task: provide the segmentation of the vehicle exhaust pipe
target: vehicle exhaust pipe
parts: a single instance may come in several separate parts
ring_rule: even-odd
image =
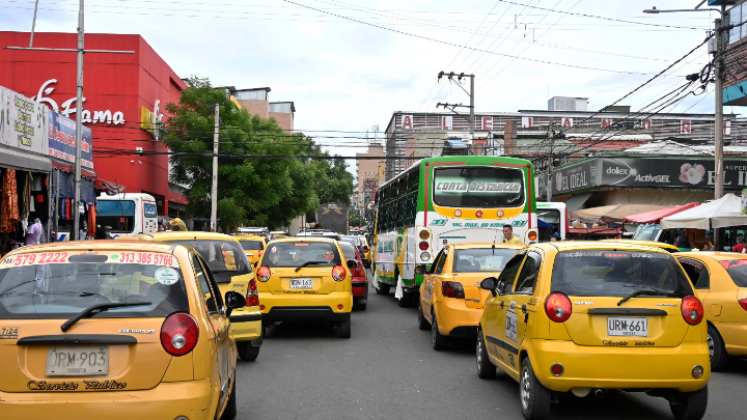
[[[592,391],[594,396],[597,398],[602,398],[604,395],[604,390],[600,389],[595,389]]]

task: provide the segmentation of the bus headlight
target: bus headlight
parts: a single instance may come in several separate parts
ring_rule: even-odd
[[[431,255],[427,252],[422,252],[420,255],[421,260],[426,261],[430,259],[431,257]]]

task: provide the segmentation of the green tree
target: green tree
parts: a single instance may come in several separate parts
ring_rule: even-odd
[[[346,170],[348,166],[342,157],[336,156],[332,159],[328,160],[317,160],[315,163],[324,174],[322,178],[318,180],[316,187],[316,192],[321,203],[331,202],[344,204],[348,206],[351,204],[351,196],[353,192],[354,179],[352,174]],[[324,152],[323,156],[330,156]]]

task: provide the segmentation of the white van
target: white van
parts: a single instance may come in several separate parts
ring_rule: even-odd
[[[537,202],[537,218],[546,224],[552,225],[552,227],[540,224],[539,230],[540,238],[540,242],[548,242],[553,232],[557,232],[560,236],[560,240],[565,240],[569,229],[569,218],[566,204],[561,202]]]
[[[112,227],[112,236],[129,235],[156,232],[158,228],[158,217],[156,201],[154,197],[148,194],[140,193],[126,193],[113,196],[103,194],[97,198],[96,225]]]

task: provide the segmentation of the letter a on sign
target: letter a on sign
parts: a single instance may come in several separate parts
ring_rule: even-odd
[[[491,117],[482,117],[482,129],[485,130],[492,130],[493,128],[493,118]]]
[[[604,129],[605,128],[611,127],[612,123],[612,119],[602,119],[601,121],[601,125]]]
[[[402,115],[402,124],[401,128],[404,129],[413,129],[413,116],[411,115]]]
[[[652,121],[650,120],[642,120],[641,123],[641,128],[645,130],[650,130],[652,127]]]
[[[731,135],[731,121],[724,121],[724,127],[723,134],[726,135]]]
[[[692,134],[692,128],[691,121],[687,120],[683,120],[682,122],[681,120],[681,134]]]
[[[442,129],[447,130],[451,130],[453,127],[453,117],[451,116],[443,116],[442,119]]]
[[[522,128],[531,128],[533,125],[533,117],[522,117]]]
[[[573,118],[562,118],[562,127],[573,127]]]

